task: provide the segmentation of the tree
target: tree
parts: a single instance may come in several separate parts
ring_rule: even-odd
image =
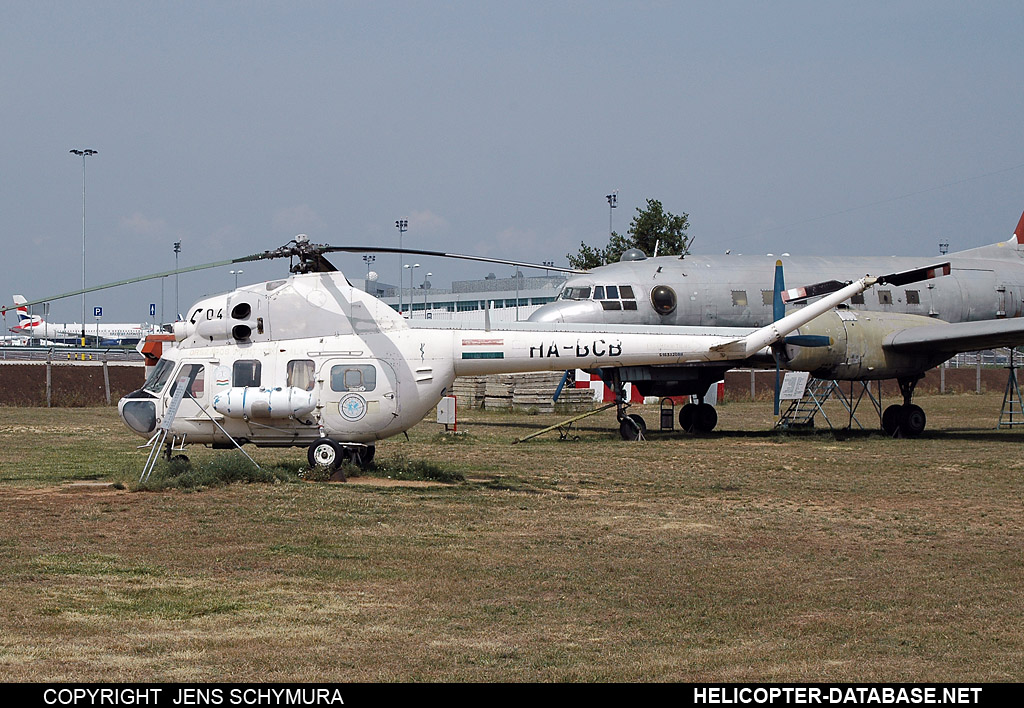
[[[688,253],[691,239],[686,232],[689,225],[688,214],[675,215],[664,210],[662,203],[658,200],[648,198],[645,210],[638,207],[626,236],[619,235],[616,231],[611,233],[608,245],[604,249],[592,247],[582,242],[578,255],[567,254],[570,266],[577,269],[586,270],[619,260],[623,252],[632,248],[637,248],[649,256],[657,255],[684,255]]]

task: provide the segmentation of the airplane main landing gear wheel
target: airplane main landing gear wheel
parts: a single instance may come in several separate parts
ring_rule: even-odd
[[[926,416],[924,410],[915,404],[894,405],[886,408],[882,416],[882,429],[888,436],[909,438],[919,436],[926,428]]]
[[[687,403],[682,406],[679,413],[679,420],[680,426],[685,432],[696,433],[707,433],[712,431],[717,424],[718,416],[715,407],[703,402],[699,404]]]
[[[900,432],[903,437],[916,437],[922,433],[926,426],[926,415],[922,408],[914,404],[908,404],[903,406],[900,415]]]
[[[895,437],[899,431],[900,417],[902,406],[894,404],[887,407],[883,413],[881,421],[882,428],[885,433],[891,437]]]
[[[640,415],[636,414],[631,414],[624,417],[620,422],[620,436],[625,440],[635,441],[644,437],[647,429],[646,423]]]
[[[705,433],[711,432],[717,424],[718,416],[715,407],[707,403],[702,402],[697,407],[694,426],[698,432]]]
[[[678,416],[680,427],[684,432],[694,432],[697,407],[694,403],[686,403],[681,408]]]

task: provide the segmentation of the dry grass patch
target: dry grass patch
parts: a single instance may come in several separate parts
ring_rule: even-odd
[[[459,422],[467,437],[447,441],[429,421],[378,447],[378,459],[423,460],[466,478],[453,484],[418,485],[321,483],[235,484],[198,491],[131,492],[104,487],[67,488],[72,480],[132,482],[145,458],[111,409],[0,409],[0,667],[7,681],[232,681],[689,681],[1021,681],[1024,663],[1021,463],[1012,455],[1022,432],[994,430],[1001,395],[928,397],[929,432],[918,440],[893,440],[867,433],[770,434],[770,404],[727,404],[720,409],[722,432],[707,436],[659,435],[639,444],[619,441],[611,412],[584,421],[578,442],[557,441],[557,434],[513,446],[511,441],[555,422],[556,417],[471,413]],[[302,450],[255,450],[260,465],[301,463]],[[223,453],[195,449],[192,460],[212,459]]]

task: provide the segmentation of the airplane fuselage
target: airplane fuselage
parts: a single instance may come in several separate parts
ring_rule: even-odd
[[[775,256],[717,255],[688,255],[683,259],[673,256],[610,264],[568,279],[559,300],[540,308],[529,319],[538,322],[581,322],[617,324],[760,327],[772,321],[772,299]],[[899,287],[885,286],[866,292],[848,305],[851,310],[916,314],[948,322],[964,322],[1024,316],[1024,254],[1010,241],[931,259],[950,261],[952,268],[950,276]],[[869,273],[895,272],[923,266],[929,259],[906,257],[851,257],[839,258],[782,256],[788,286],[801,285],[831,279],[850,281]]]

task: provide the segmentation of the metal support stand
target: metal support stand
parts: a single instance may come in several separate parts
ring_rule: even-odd
[[[1016,375],[1016,369],[1014,359],[1015,350],[1011,348],[1008,369],[1008,378],[997,428],[1008,427],[1019,425],[1024,425],[1024,404]]]

